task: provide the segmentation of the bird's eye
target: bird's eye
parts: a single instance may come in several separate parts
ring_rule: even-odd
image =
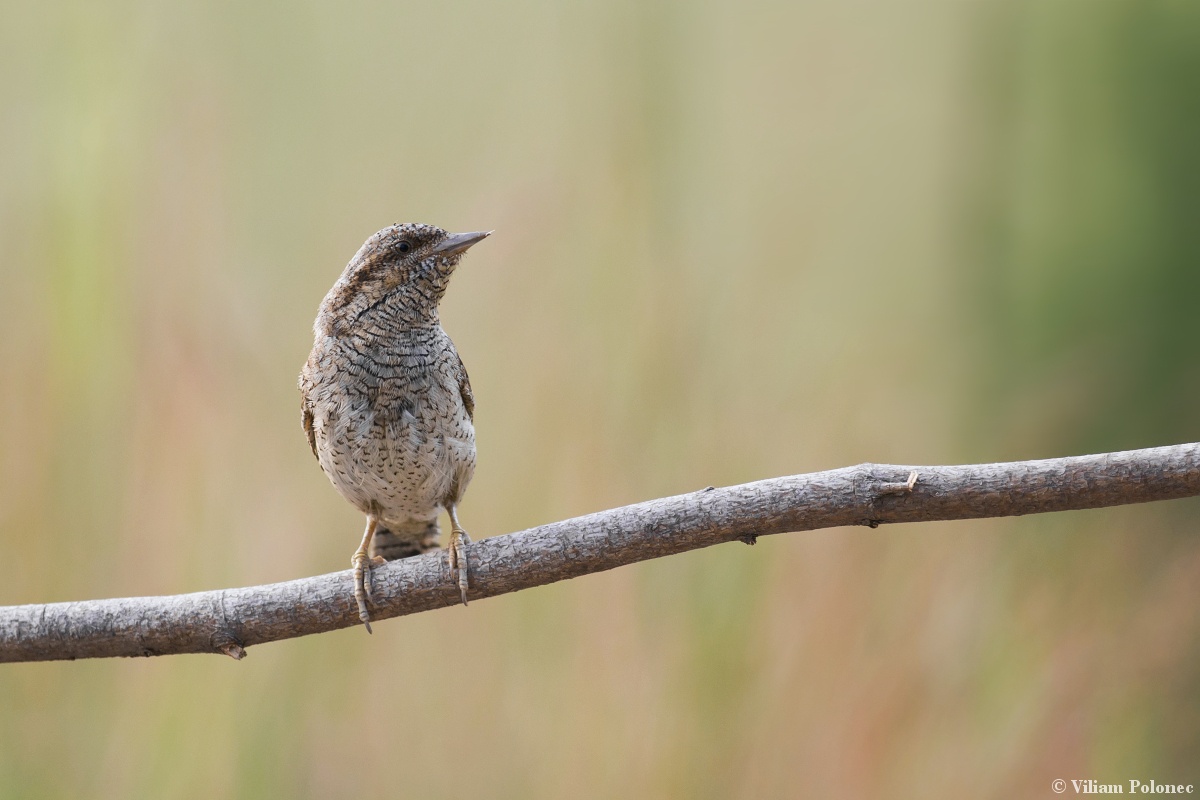
[[[399,242],[398,247],[399,252],[404,253],[408,253],[411,249],[411,244],[407,240],[403,240]]]

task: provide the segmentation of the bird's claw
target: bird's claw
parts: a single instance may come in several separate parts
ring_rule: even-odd
[[[386,563],[386,559],[380,556],[369,557],[365,551],[361,550],[356,552],[352,558],[352,565],[354,572],[355,589],[354,593],[360,618],[369,634],[372,633],[368,601],[372,601],[373,579],[371,567]]]
[[[460,591],[461,600],[463,605],[468,605],[467,591],[469,586],[468,579],[466,547],[471,541],[469,535],[461,528],[454,528],[451,533],[449,551],[449,556],[451,571],[457,573],[457,584]]]

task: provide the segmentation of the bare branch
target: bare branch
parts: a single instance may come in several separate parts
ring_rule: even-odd
[[[997,517],[1119,505],[1200,495],[1200,443],[1132,451],[1048,460],[977,465],[917,467],[868,464],[806,475],[783,477],[654,500],[483,540],[469,547],[471,598],[481,599],[738,539],[752,545],[759,536],[837,526]],[[350,570],[276,584],[178,595],[0,607],[0,662],[187,653],[221,653],[240,659],[252,645],[359,625]],[[443,553],[435,552],[375,568],[372,618],[380,620],[456,604],[459,594]]]

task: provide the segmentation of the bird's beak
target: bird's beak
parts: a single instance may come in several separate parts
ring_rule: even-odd
[[[452,256],[463,252],[475,244],[490,236],[493,231],[480,231],[474,232],[451,234],[434,248],[432,252],[439,255]]]

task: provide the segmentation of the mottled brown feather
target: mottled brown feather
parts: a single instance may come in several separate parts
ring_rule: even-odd
[[[456,353],[459,390],[467,415],[473,422],[473,415],[475,402],[467,371],[461,357]]]
[[[316,436],[314,428],[314,415],[312,410],[306,397],[302,397],[302,424],[312,451],[314,456],[319,460],[319,455],[317,447]]]

